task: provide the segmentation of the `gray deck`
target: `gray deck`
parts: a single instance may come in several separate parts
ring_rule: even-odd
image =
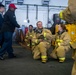
[[[71,71],[73,63],[73,60],[71,58],[71,51],[67,54],[67,58],[65,62],[64,63],[60,63],[57,61],[51,58],[49,58],[48,62],[45,64],[41,63],[41,61],[39,60],[34,60],[32,57],[31,51],[24,48],[20,46],[15,44],[16,45],[13,45],[17,47],[14,47],[14,51],[17,57],[17,58],[12,59],[8,59],[6,55],[5,57],[6,59],[2,61],[1,59],[0,62],[0,75],[71,75]]]

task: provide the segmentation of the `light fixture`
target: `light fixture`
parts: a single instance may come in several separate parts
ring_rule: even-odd
[[[27,20],[24,20],[24,23],[27,23]]]
[[[18,4],[22,5],[24,2],[24,0],[17,0],[17,4]]]
[[[10,4],[11,2],[11,0],[5,0],[6,5],[7,4]]]

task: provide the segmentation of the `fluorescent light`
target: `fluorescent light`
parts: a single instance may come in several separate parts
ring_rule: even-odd
[[[24,20],[25,23],[27,23],[27,20]]]

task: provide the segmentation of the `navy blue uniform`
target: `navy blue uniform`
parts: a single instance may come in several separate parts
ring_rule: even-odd
[[[12,43],[12,39],[13,33],[15,29],[15,27],[20,27],[17,22],[16,20],[15,13],[13,11],[9,10],[5,13],[4,18],[4,22],[2,27],[1,30],[2,34],[3,32],[4,42],[0,51],[0,56],[3,56],[6,51],[7,51],[9,57],[12,58],[14,56],[13,52]]]
[[[1,32],[1,28],[3,23],[3,17],[1,13],[0,14],[0,30]]]
[[[0,46],[2,46],[3,38],[3,34],[1,33],[1,29],[3,24],[3,20],[4,20],[1,12],[0,14]]]
[[[15,28],[15,27],[19,27],[18,22],[17,24],[15,13],[13,11],[9,10],[5,13],[4,18],[4,23],[2,27],[2,32],[7,32],[5,31],[14,32]]]

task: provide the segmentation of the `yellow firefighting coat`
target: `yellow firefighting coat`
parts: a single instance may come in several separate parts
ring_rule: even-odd
[[[68,0],[68,7],[66,9],[62,11],[61,16],[60,17],[63,18],[66,22],[74,24],[75,23],[76,24],[76,0]],[[73,53],[73,58],[75,60],[74,65],[73,64],[72,75],[76,75],[76,48],[75,49]],[[74,45],[71,46],[76,47],[75,43]],[[74,45],[75,45],[75,46]]]
[[[28,31],[25,37],[25,41],[27,44],[27,46],[30,46],[30,41],[34,35],[34,31],[32,29],[32,32]]]
[[[76,0],[68,0],[68,7],[64,10],[62,12],[63,18],[66,22],[71,23],[76,23]]]
[[[26,35],[26,39],[31,39],[34,35],[34,31],[32,29],[32,32],[28,31]]]
[[[35,43],[35,46],[33,48],[33,58],[36,59],[42,58],[43,59],[47,59],[47,49],[50,48],[51,44],[51,40],[52,34],[50,31],[51,30],[45,29],[44,28],[41,34],[40,33],[36,33],[32,39],[33,43]],[[43,35],[44,36],[44,40],[41,42],[39,42],[39,39],[38,39],[40,35]]]
[[[56,59],[58,58],[62,58],[65,57],[66,52],[69,50],[70,46],[69,42],[70,44],[70,37],[68,33],[69,32],[64,31],[66,32],[63,32],[63,33],[59,35],[58,33],[52,37],[55,39],[55,49],[52,51],[51,56]]]

